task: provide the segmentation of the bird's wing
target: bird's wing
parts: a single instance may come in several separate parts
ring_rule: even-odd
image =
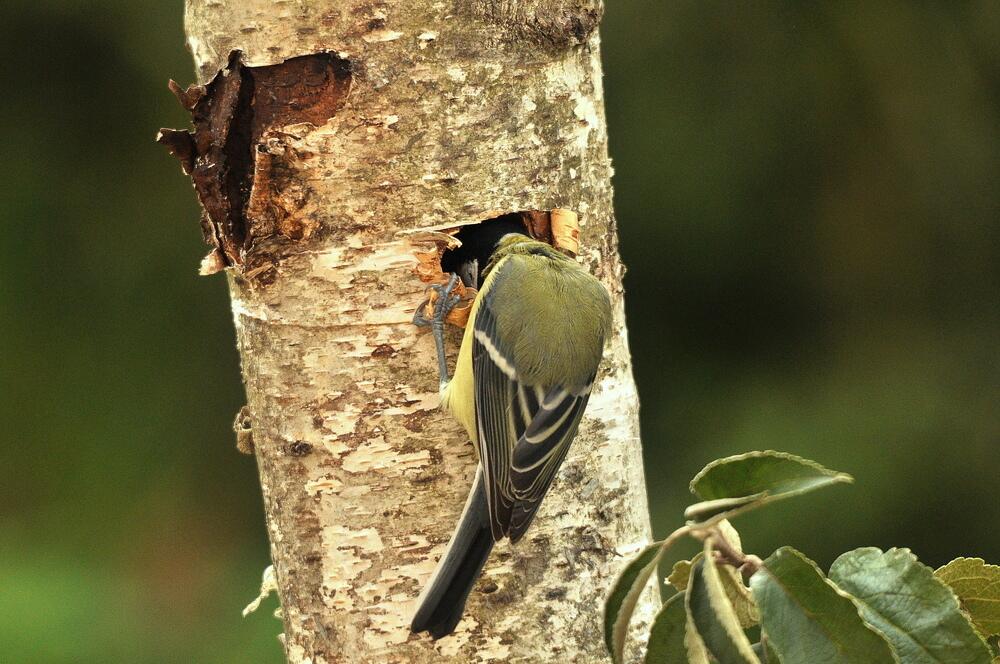
[[[496,317],[492,307],[493,295],[489,289],[484,289],[475,315],[472,350],[478,450],[483,468],[491,531],[495,541],[501,539],[506,533],[510,519],[513,496],[510,486],[510,465],[511,453],[520,434],[511,405],[515,394],[518,390],[517,376],[508,346],[497,335]]]
[[[522,399],[531,388],[521,388],[519,395],[519,404],[513,408],[531,416],[524,431],[515,444],[511,457],[511,486],[515,501],[512,506],[508,534],[512,542],[516,542],[526,531],[564,458],[576,433],[590,394],[590,383],[578,389],[572,390],[559,386],[543,390],[535,387],[535,400]],[[533,412],[527,409],[537,403],[537,407]]]
[[[483,467],[492,534],[497,540],[506,535],[514,542],[521,537],[531,521],[574,437],[588,399],[593,377],[585,385],[572,388],[563,386],[545,387],[524,384],[513,351],[518,339],[503,338],[497,331],[497,308],[504,306],[503,297],[517,296],[518,288],[494,288],[495,279],[512,278],[513,265],[506,260],[495,268],[498,273],[482,291],[474,321],[472,352],[479,454]]]

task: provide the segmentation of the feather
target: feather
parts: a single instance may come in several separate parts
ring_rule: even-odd
[[[426,585],[418,601],[418,609],[411,623],[411,632],[429,631],[434,638],[439,638],[452,632],[462,616],[465,603],[494,544],[488,525],[482,470],[481,466],[477,471],[473,486],[455,532],[435,572]]]
[[[574,261],[542,243],[520,236],[505,236],[482,271],[482,283],[472,307],[452,379],[442,394],[442,404],[466,427],[478,454],[480,464],[474,487],[452,542],[422,598],[412,631],[429,631],[437,638],[452,631],[463,613],[466,598],[494,542],[506,537],[516,543],[530,525],[575,437],[592,388],[611,319],[610,299],[603,286]]]
[[[532,365],[534,353],[518,352],[528,344],[542,348],[547,356],[557,360],[564,347],[578,340],[570,335],[582,324],[573,320],[573,297],[562,294],[580,277],[596,282],[573,262],[560,255],[557,260],[569,262],[561,272],[546,264],[555,260],[547,254],[521,254],[499,260],[492,267],[470,319],[476,431],[475,441],[484,470],[491,530],[496,540],[508,535],[514,542],[524,534],[566,455],[585,409],[601,352],[576,355],[582,367],[562,368],[554,375],[567,380],[541,381],[548,374]],[[542,315],[504,323],[505,314],[517,308],[517,301],[539,286],[552,286],[544,296],[563,304],[563,309],[539,308]],[[591,328],[584,340],[597,336],[603,345],[603,320],[597,318],[581,325]],[[538,273],[555,272],[554,285]]]

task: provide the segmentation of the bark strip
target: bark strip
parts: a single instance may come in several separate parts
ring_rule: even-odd
[[[637,413],[624,321],[601,84],[597,0],[504,0],[471,2],[335,0],[187,0],[186,27],[200,82],[177,96],[193,113],[194,132],[162,131],[161,137],[192,177],[206,214],[202,224],[212,249],[202,271],[226,268],[249,405],[240,426],[252,432],[285,626],[283,641],[290,662],[605,662],[601,625],[602,599],[629,555],[650,540]],[[451,534],[475,470],[474,454],[459,425],[439,410],[432,339],[409,323],[425,286],[415,275],[419,255],[436,250],[426,233],[513,213],[562,209],[579,212],[581,261],[610,289],[617,322],[581,431],[533,527],[518,546],[498,545],[455,635],[435,642],[407,631],[417,597]],[[649,592],[638,613],[648,620],[658,601]]]

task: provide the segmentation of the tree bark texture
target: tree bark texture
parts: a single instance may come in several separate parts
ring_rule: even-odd
[[[605,662],[601,621],[604,596],[628,557],[650,539],[634,387],[627,344],[604,119],[598,34],[601,0],[187,0],[186,31],[201,85],[175,91],[194,117],[193,132],[165,130],[161,137],[191,175],[204,209],[202,225],[212,251],[201,267],[205,273],[226,269],[248,400],[243,428],[252,430],[284,620],[284,645],[290,662]],[[607,285],[615,304],[616,324],[580,434],[525,540],[496,547],[455,634],[436,642],[408,631],[416,599],[448,540],[466,498],[477,461],[460,426],[440,410],[432,338],[409,322],[426,286],[415,276],[416,252],[436,249],[433,232],[520,211],[544,211],[569,208],[580,214],[582,262]],[[658,601],[652,592],[643,597],[639,613],[648,620]],[[453,330],[448,348],[454,358],[461,332]]]

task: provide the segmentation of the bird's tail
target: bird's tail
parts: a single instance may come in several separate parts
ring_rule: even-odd
[[[428,631],[436,639],[448,635],[453,631],[463,615],[466,601],[492,549],[494,542],[490,528],[484,480],[481,466],[477,469],[475,481],[454,534],[434,574],[425,587],[418,601],[418,609],[411,623],[411,631],[416,632]]]

